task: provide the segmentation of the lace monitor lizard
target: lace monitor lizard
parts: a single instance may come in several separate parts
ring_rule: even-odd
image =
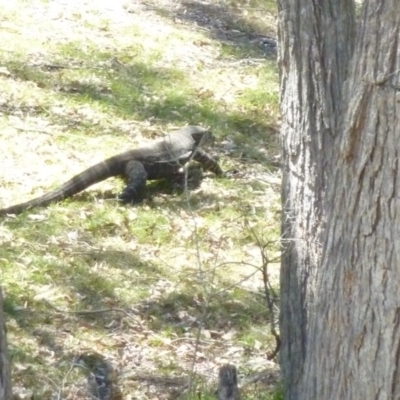
[[[213,136],[210,131],[200,126],[186,126],[167,135],[163,138],[145,146],[118,154],[87,169],[69,180],[56,189],[42,196],[23,203],[0,209],[0,215],[13,214],[18,214],[28,209],[47,205],[54,202],[58,202],[70,197],[86,189],[94,184],[115,176],[122,176],[128,183],[119,196],[120,200],[126,203],[133,203],[140,202],[143,198],[147,180],[154,180],[173,177],[182,174],[182,167],[193,159],[201,164],[204,169],[212,172],[219,176],[223,173],[218,163],[199,147]]]

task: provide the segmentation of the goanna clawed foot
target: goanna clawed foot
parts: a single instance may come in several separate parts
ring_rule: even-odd
[[[118,200],[124,203],[125,204],[136,204],[141,203],[144,199],[144,194],[140,191],[130,188],[125,188],[118,196]]]

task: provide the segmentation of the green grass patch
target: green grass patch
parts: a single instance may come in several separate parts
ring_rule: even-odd
[[[254,367],[254,360],[265,360],[274,343],[269,327],[271,316],[262,293],[261,247],[272,260],[279,256],[279,228],[280,210],[279,171],[271,165],[278,153],[278,81],[276,64],[252,39],[261,34],[274,35],[275,4],[268,1],[247,3],[247,14],[239,1],[190,10],[177,21],[171,21],[171,8],[148,13],[141,9],[133,13],[111,11],[84,3],[78,8],[40,0],[26,0],[6,4],[0,20],[7,23],[0,33],[0,85],[0,134],[2,182],[1,207],[27,200],[57,187],[75,174],[105,158],[160,137],[165,132],[189,123],[212,127],[217,142],[206,149],[218,158],[227,175],[217,179],[209,172],[187,192],[172,182],[150,183],[144,204],[129,206],[118,203],[116,197],[124,183],[112,178],[64,202],[0,220],[0,279],[4,290],[14,387],[18,393],[32,392],[37,398],[90,398],[84,369],[76,366],[76,356],[90,350],[101,354],[117,367],[122,391],[133,398],[171,394],[192,379],[195,390],[184,398],[213,398],[219,365],[234,363],[243,379],[263,366]],[[244,399],[280,399],[276,381],[270,386],[251,385],[243,389]],[[221,13],[222,28],[202,25],[210,11]],[[279,265],[275,262],[269,269],[273,286],[277,287]],[[225,29],[225,40],[220,29]]]

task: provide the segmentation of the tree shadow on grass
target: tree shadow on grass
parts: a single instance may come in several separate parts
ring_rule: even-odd
[[[162,16],[165,16],[175,21],[179,20],[188,22],[207,29],[212,38],[219,41],[223,44],[232,46],[230,54],[234,56],[238,59],[252,57],[263,57],[275,59],[277,54],[277,42],[275,36],[275,30],[270,27],[265,28],[265,19],[269,16],[271,20],[276,12],[276,4],[272,1],[265,1],[254,6],[249,4],[236,7],[226,2],[182,1],[175,7],[159,4],[155,2],[151,7]],[[269,25],[275,25],[273,22]]]
[[[201,327],[214,335],[212,339],[224,341],[223,334],[233,330],[240,334],[258,326],[263,327],[267,324],[270,317],[263,298],[259,293],[239,288],[212,297],[210,302],[203,300],[201,287],[197,289],[190,285],[182,286],[180,290],[155,296],[149,299],[143,298],[133,302],[124,300],[118,293],[118,284],[105,269],[99,269],[98,265],[112,265],[114,269],[123,272],[136,272],[128,275],[132,285],[132,291],[137,290],[136,281],[148,289],[163,280],[164,272],[156,263],[145,261],[132,251],[122,251],[111,247],[104,250],[88,251],[82,253],[80,248],[75,249],[80,258],[74,262],[68,261],[56,267],[63,268],[62,278],[55,269],[47,269],[46,274],[49,281],[59,283],[65,293],[72,299],[81,299],[59,306],[51,300],[26,298],[28,307],[23,306],[25,299],[10,289],[5,300],[5,311],[9,321],[13,320],[30,338],[31,344],[35,341],[39,351],[10,346],[13,361],[22,364],[43,366],[48,360],[41,355],[50,352],[57,365],[71,365],[76,355],[66,344],[66,338],[89,331],[92,337],[104,337],[127,327],[137,326],[140,332],[145,328],[162,335],[166,332],[184,340],[188,332],[192,332]],[[134,373],[127,380],[147,382],[161,390],[165,378],[164,387],[171,391],[178,390],[185,382],[172,374],[151,376]],[[27,378],[22,372],[25,381],[32,382],[31,388],[40,394],[40,387],[36,385],[35,379],[40,375],[40,368],[31,370]],[[104,354],[109,352],[103,344]],[[188,340],[195,340],[194,333]],[[131,341],[135,343],[135,333]]]
[[[72,308],[57,307],[58,302],[53,300],[50,293],[48,300],[46,295],[33,297],[32,293],[22,294],[8,290],[4,303],[4,309],[6,314],[13,319],[23,328],[35,329],[36,326],[52,324],[56,314],[59,319],[86,319],[91,321],[93,330],[97,327],[102,329],[114,319],[116,315],[123,316],[119,310],[129,310],[131,305],[123,301],[117,293],[119,288],[118,283],[107,271],[106,267],[100,268],[98,267],[110,265],[114,269],[119,270],[123,275],[125,270],[132,284],[132,291],[148,289],[163,276],[163,272],[156,264],[149,261],[143,261],[134,251],[123,251],[110,248],[102,250],[89,250],[84,252],[77,250],[78,257],[52,267],[48,266],[44,272],[46,277],[56,288],[58,284],[65,299],[79,299],[79,301],[72,301]],[[103,312],[95,312],[102,309],[107,310]]]
[[[142,62],[133,62],[110,72],[107,67],[97,68],[96,60],[113,59],[116,55],[109,53],[103,53],[99,51],[89,60],[86,53],[77,53],[76,57],[83,60],[84,65],[81,70],[82,78],[92,76],[91,65],[96,68],[96,73],[103,77],[107,84],[107,91],[102,84],[81,81],[74,76],[71,81],[68,77],[68,66],[63,70],[64,77],[60,79],[60,74],[39,65],[32,65],[27,61],[4,61],[4,65],[10,72],[10,78],[34,82],[41,88],[70,98],[79,103],[92,103],[106,109],[108,114],[119,117],[145,121],[150,119],[157,120],[165,124],[172,124],[176,126],[188,124],[200,124],[206,126],[211,126],[218,136],[230,135],[237,132],[253,139],[265,140],[270,135],[275,136],[275,130],[268,122],[268,118],[261,118],[252,111],[232,111],[223,102],[210,99],[200,99],[201,95],[181,70],[152,67]],[[100,137],[102,133],[102,128],[84,115],[79,115],[78,120],[70,113],[62,114],[50,115],[57,123],[75,130],[82,130]],[[31,109],[31,115],[48,113],[48,109],[44,106]],[[6,114],[12,114],[18,111],[13,108],[2,110]]]
[[[269,315],[259,293],[239,288],[214,297],[206,307],[199,299],[202,295],[196,296],[196,292],[201,293],[201,287],[193,291],[193,287],[183,288],[181,292],[172,292],[166,297],[159,300],[139,300],[133,308],[131,303],[125,303],[117,293],[118,282],[107,275],[106,269],[98,269],[99,265],[110,265],[121,272],[128,271],[127,277],[132,283],[132,291],[149,289],[166,275],[155,262],[144,261],[132,251],[123,251],[110,248],[110,249],[83,252],[75,262],[66,262],[63,266],[62,276],[57,269],[47,269],[46,274],[49,280],[55,282],[59,281],[66,296],[70,292],[71,298],[80,298],[79,302],[73,302],[72,308],[58,308],[54,301],[38,298],[33,300],[28,294],[29,302],[28,308],[22,306],[21,301],[25,302],[24,298],[10,290],[4,300],[4,312],[22,327],[33,329],[38,326],[52,324],[55,318],[90,320],[92,329],[105,329],[118,315],[121,320],[133,311],[147,318],[155,330],[171,328],[179,330],[197,327],[205,309],[208,315],[204,325],[206,329],[222,329],[227,326],[241,329],[267,321]],[[240,290],[240,302],[235,300],[238,296]],[[135,271],[134,276],[129,272]],[[107,311],[95,312],[103,309]]]
[[[237,293],[232,292],[221,296],[217,296],[207,305],[200,300],[202,296],[196,296],[196,292],[193,288],[179,293],[173,292],[169,296],[158,301],[146,301],[141,303],[139,307],[141,314],[146,317],[152,326],[152,329],[167,329],[172,330],[179,334],[198,328],[201,326],[207,330],[222,331],[233,329],[240,331],[259,325],[265,325],[269,320],[269,313],[266,306],[263,302],[262,296],[258,293],[238,288],[235,290],[241,292],[242,297],[242,301],[237,301]]]

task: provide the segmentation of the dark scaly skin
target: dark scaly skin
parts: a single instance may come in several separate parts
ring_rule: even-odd
[[[216,161],[199,148],[211,135],[208,130],[199,126],[188,126],[169,134],[163,138],[148,145],[116,155],[89,168],[72,178],[53,191],[35,199],[5,208],[0,209],[0,215],[13,214],[18,214],[28,209],[46,206],[52,203],[61,201],[82,191],[94,184],[115,176],[120,176],[126,180],[127,185],[119,196],[120,200],[127,203],[134,203],[139,202],[143,199],[147,180],[155,180],[165,178],[172,178],[182,173],[182,167],[192,159],[200,163],[205,170],[211,171],[218,176],[222,175],[222,170]]]

